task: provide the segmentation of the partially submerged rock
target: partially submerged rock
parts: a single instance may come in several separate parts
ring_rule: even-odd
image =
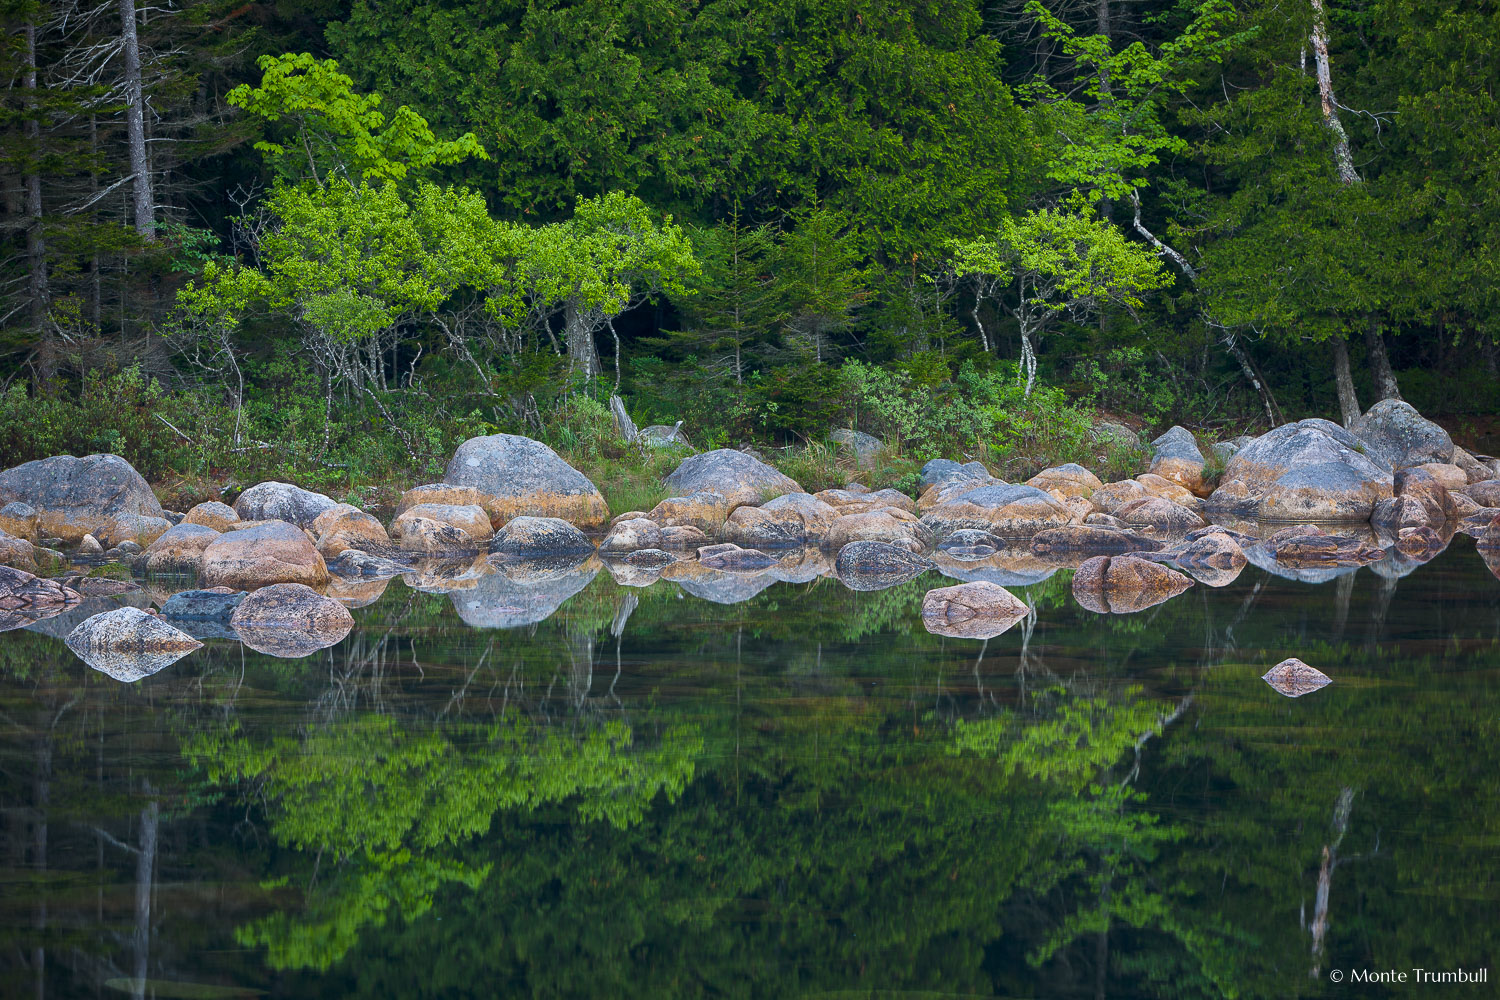
[[[1031,608],[1003,587],[989,582],[972,582],[928,591],[924,598],[921,611],[924,628],[930,633],[959,638],[989,639],[998,636],[1029,615]]]
[[[1208,509],[1222,513],[1284,519],[1367,520],[1377,502],[1393,495],[1390,464],[1364,454],[1367,445],[1331,421],[1314,418],[1280,426],[1245,444],[1226,465],[1220,485],[1207,500]]]
[[[664,527],[690,526],[697,529],[709,537],[717,536],[721,532],[732,509],[730,501],[722,494],[712,490],[700,490],[685,496],[666,498],[658,503],[647,516],[651,520]]]
[[[850,543],[860,541],[876,541],[890,544],[920,554],[931,547],[934,540],[932,529],[914,514],[900,508],[884,508],[866,513],[843,515],[833,521],[821,542],[832,551],[840,551]]]
[[[1181,426],[1175,425],[1152,441],[1151,446],[1153,457],[1149,472],[1194,492],[1202,489],[1205,460],[1191,432]]]
[[[743,504],[759,505],[766,501],[788,493],[805,492],[798,483],[747,453],[725,449],[720,449],[687,457],[665,480],[666,486],[684,496],[709,490],[725,498],[731,510]]]
[[[1204,526],[1204,519],[1190,509],[1169,500],[1153,496],[1133,501],[1115,509],[1113,515],[1134,531],[1151,539],[1166,539],[1180,537],[1193,530]]]
[[[821,542],[840,515],[839,510],[815,496],[802,493],[788,493],[761,506],[740,506],[731,513],[724,524],[723,535],[726,540],[744,546],[765,549],[793,548]]]
[[[1072,520],[1072,512],[1060,501],[1048,493],[1030,486],[1014,484],[984,485],[964,492],[942,504],[928,509],[922,520],[940,538],[960,529],[979,529],[1001,537],[1029,537],[1044,529],[1069,524]]]
[[[302,584],[285,583],[264,587],[247,595],[232,615],[231,625],[246,646],[269,655],[288,658],[302,657],[339,643],[354,626],[353,618],[343,605]]]
[[[243,592],[221,587],[185,591],[172,595],[161,607],[161,617],[168,620],[185,621],[207,621],[229,623],[240,604],[247,595]]]
[[[310,530],[317,539],[316,547],[325,560],[336,557],[345,550],[351,549],[368,552],[390,552],[393,542],[378,518],[349,504],[338,504],[320,514],[311,524]]]
[[[471,486],[462,486],[446,483],[437,483],[418,486],[404,492],[396,510],[396,516],[420,504],[434,504],[484,507],[482,502],[484,495],[479,490]]]
[[[392,525],[393,542],[405,553],[447,558],[457,558],[479,551],[482,547],[470,534],[448,522],[418,515],[415,508],[398,516]]]
[[[333,578],[346,580],[361,579],[387,579],[415,571],[414,567],[408,562],[394,560],[389,558],[355,549],[345,549],[325,564]]]
[[[279,583],[297,583],[309,586],[322,586],[328,582],[329,576],[325,561],[301,529],[285,521],[270,521],[222,534],[211,541],[203,551],[198,580],[205,587],[222,586],[248,591]]]
[[[1288,658],[1275,665],[1263,675],[1263,680],[1280,694],[1290,698],[1296,698],[1316,691],[1331,683],[1331,679],[1327,675],[1296,658]]]
[[[609,519],[608,505],[593,483],[544,444],[518,435],[499,434],[469,439],[458,447],[444,474],[444,483],[474,488],[479,495],[473,500],[429,501],[467,503],[476,501],[489,513],[492,525],[502,525],[519,515],[565,520],[586,530],[602,529]]]
[[[1040,556],[1067,554],[1113,555],[1144,551],[1158,551],[1164,546],[1161,542],[1132,531],[1099,526],[1078,524],[1044,530],[1031,538],[1030,547],[1033,554]]]
[[[162,517],[162,508],[145,480],[121,457],[110,454],[98,454],[80,458],[63,455],[26,463],[0,473],[0,507],[18,502],[33,508],[37,514],[35,531],[42,537],[55,537],[75,544],[87,533],[106,534],[118,517],[128,520],[137,517],[163,520],[162,530],[169,526]]]
[[[396,517],[392,525],[392,536],[404,534],[404,530],[398,526],[416,517],[426,518],[453,526],[468,536],[473,545],[477,547],[491,539],[494,533],[488,514],[479,504],[457,504],[421,503],[412,506]]]
[[[1134,479],[1118,481],[1106,484],[1094,491],[1089,498],[1096,510],[1112,515],[1127,504],[1154,496],[1144,483]]]
[[[489,548],[491,554],[519,557],[546,555],[568,555],[593,553],[594,544],[574,525],[560,518],[521,516],[510,520],[492,539]]]
[[[1310,525],[1294,525],[1278,531],[1262,541],[1260,548],[1273,555],[1278,563],[1292,567],[1360,566],[1380,560],[1383,555],[1382,550],[1355,536],[1331,534],[1319,527]]]
[[[962,529],[947,536],[938,546],[938,550],[952,558],[962,560],[974,560],[986,558],[995,554],[1006,546],[1003,540],[982,530],[974,529]]]
[[[134,607],[123,607],[96,615],[79,624],[65,639],[67,646],[90,667],[123,682],[134,682],[159,671],[202,645],[198,640],[163,621],[156,616]]]
[[[1096,557],[1085,562],[1076,570],[1072,582],[1072,593],[1081,606],[1098,613],[1135,613],[1164,602],[1190,588],[1193,582],[1184,575],[1161,564],[1129,555]]]
[[[243,492],[236,501],[233,509],[242,521],[263,521],[278,520],[303,528],[311,527],[318,516],[337,505],[333,499],[323,494],[307,490],[288,483],[269,481],[253,486]]]
[[[855,541],[846,545],[839,551],[835,564],[835,570],[841,582],[852,590],[867,591],[886,589],[914,579],[933,567],[933,561],[904,548],[878,541]]]
[[[702,566],[711,569],[758,572],[775,564],[776,560],[766,553],[754,548],[744,548],[732,543],[723,543],[703,547],[698,550],[698,561]]]
[[[1175,564],[1199,582],[1212,587],[1226,586],[1237,578],[1249,561],[1235,533],[1221,529],[1214,531],[1206,531],[1191,538],[1168,552]]]
[[[36,576],[26,571],[6,566],[0,566],[0,632],[11,630],[62,614],[82,603],[83,596],[58,582]]]
[[[659,549],[662,544],[662,529],[657,523],[645,517],[636,517],[614,522],[599,545],[600,555],[618,555],[640,550]]]

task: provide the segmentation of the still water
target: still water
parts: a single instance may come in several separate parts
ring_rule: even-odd
[[[924,591],[953,582],[935,573],[891,590],[856,594],[829,580],[774,584],[736,604],[706,600],[674,582],[627,588],[600,571],[542,622],[516,626],[525,608],[485,598],[485,580],[445,595],[391,582],[340,645],[302,659],[275,659],[221,638],[138,683],[123,684],[84,665],[60,641],[81,612],[0,635],[0,795],[5,831],[0,877],[0,995],[48,997],[1089,997],[1496,996],[1495,985],[1418,985],[1411,973],[1493,969],[1500,935],[1500,584],[1463,536],[1429,565],[1367,568],[1315,585],[1250,567],[1227,587],[1202,586],[1139,615],[1097,616],[1073,602],[1066,569],[1014,588],[1035,616],[988,642],[929,636],[917,616]],[[1295,700],[1276,693],[1260,674],[1293,655],[1332,675],[1332,685]],[[1407,983],[1365,984],[1360,974],[1395,970]]]

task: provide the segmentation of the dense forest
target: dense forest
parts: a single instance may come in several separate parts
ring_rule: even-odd
[[[286,470],[324,489],[424,480],[464,437],[503,429],[544,439],[587,467],[622,459],[602,443],[609,395],[620,394],[637,423],[677,423],[694,445],[821,448],[831,427],[879,434],[899,457],[984,456],[1003,466],[1068,458],[1102,418],[1155,430],[1174,420],[1225,435],[1311,414],[1345,419],[1391,395],[1476,428],[1500,408],[1500,104],[1500,3],[1402,0],[755,0],[371,0],[307,2],[0,0],[5,91],[0,119],[0,452],[7,464],[58,452],[123,454],[151,479],[187,489]]]

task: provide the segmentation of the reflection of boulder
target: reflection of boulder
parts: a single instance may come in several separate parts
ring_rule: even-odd
[[[1044,581],[1056,573],[1060,566],[1033,555],[1028,549],[1003,549],[990,556],[979,559],[960,559],[940,550],[934,557],[937,568],[945,576],[965,582],[986,581],[1007,587],[1025,587]]]
[[[336,601],[302,584],[284,583],[261,588],[246,596],[233,614],[231,624],[245,645],[257,651],[280,657],[298,658],[339,643],[353,629],[354,621],[347,609]]]
[[[924,627],[930,633],[959,638],[989,639],[998,636],[1026,617],[1031,612],[1027,605],[1001,586],[986,582],[972,582],[929,591],[924,597],[921,612]]]
[[[833,561],[831,554],[815,546],[807,546],[799,549],[789,550],[776,553],[777,561],[769,572],[779,581],[795,584],[808,583],[816,579],[834,574]]]
[[[403,581],[408,588],[424,593],[442,594],[475,589],[479,581],[493,572],[493,568],[484,556],[451,559],[433,558],[412,560],[412,569],[402,575]]]
[[[1031,539],[1030,546],[1032,553],[1040,557],[1060,557],[1065,561],[1071,555],[1112,555],[1138,551],[1158,551],[1163,548],[1162,543],[1127,530],[1119,530],[1102,526],[1080,524],[1048,529],[1040,532]]]
[[[549,559],[497,564],[493,572],[477,580],[471,589],[450,594],[450,599],[465,624],[480,628],[511,628],[539,623],[554,614],[564,602],[585,588],[598,573],[602,564],[593,554]]]
[[[1003,540],[987,532],[976,529],[962,529],[951,534],[938,545],[939,552],[953,559],[964,560],[976,560],[990,557],[1006,547]]]
[[[164,668],[202,645],[199,641],[153,615],[135,607],[122,607],[92,616],[73,629],[66,637],[66,643],[87,665],[123,682],[137,681]]]
[[[1331,679],[1327,675],[1296,658],[1289,658],[1274,666],[1263,675],[1263,680],[1280,694],[1290,698],[1296,698],[1318,690],[1331,683]]]
[[[1204,529],[1196,537],[1174,548],[1167,553],[1178,567],[1200,582],[1212,587],[1224,587],[1236,579],[1249,561],[1234,534],[1227,530],[1211,531]]]
[[[661,577],[675,583],[690,595],[718,604],[731,605],[748,600],[778,581],[776,574],[770,569],[741,572],[711,569],[694,560],[684,560],[667,567]]]
[[[732,543],[722,543],[700,548],[698,552],[698,561],[704,568],[740,572],[757,572],[766,569],[775,564],[776,560],[768,554],[757,549],[741,547]]]
[[[841,582],[852,590],[867,591],[886,589],[914,579],[935,566],[930,559],[897,546],[877,541],[856,541],[843,546],[835,561],[835,570]]]
[[[27,630],[65,640],[67,635],[81,623],[94,616],[126,606],[144,609],[149,608],[152,602],[144,590],[111,597],[86,598],[59,614],[19,623]]]
[[[1483,549],[1478,552],[1487,569],[1498,579],[1500,579],[1500,549]]]
[[[1072,582],[1072,592],[1078,603],[1087,609],[1099,613],[1135,613],[1164,602],[1188,589],[1193,584],[1189,578],[1165,565],[1128,555],[1095,557],[1082,564],[1075,573]]]
[[[676,561],[670,554],[657,550],[645,549],[631,554],[658,553],[664,558],[660,561],[636,563],[625,559],[605,558],[604,563],[615,583],[621,586],[637,588],[648,587],[660,580],[665,567]]]
[[[42,620],[55,617],[80,606],[83,597],[75,591],[58,583],[15,568],[0,566],[0,632],[34,624]]]
[[[354,578],[345,578],[334,576],[325,589],[324,594],[347,608],[358,608],[373,604],[383,596],[389,585],[391,577],[381,577],[368,579]]]
[[[336,581],[340,579],[347,581],[379,579],[388,579],[416,570],[412,564],[393,560],[357,549],[347,548],[327,562],[327,568]],[[470,556],[465,562],[472,563],[475,557]]]

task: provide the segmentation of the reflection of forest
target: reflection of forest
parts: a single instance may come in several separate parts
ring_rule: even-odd
[[[55,996],[175,980],[324,995],[788,996],[878,990],[1017,996],[1282,996],[1320,992],[1314,970],[1355,963],[1434,968],[1481,965],[1492,951],[1497,743],[1488,679],[1500,664],[1500,595],[1463,560],[1445,560],[1393,586],[1366,573],[1317,588],[1247,574],[1235,587],[1198,590],[1139,616],[1091,616],[1070,604],[1065,573],[1020,589],[1037,615],[988,643],[926,635],[915,615],[927,581],[869,594],[822,586],[775,587],[732,607],[679,600],[674,587],[624,590],[601,575],[544,624],[510,632],[464,628],[446,598],[392,588],[342,646],[302,661],[275,660],[217,642],[142,683],[126,687],[83,668],[54,637],[18,631],[0,637],[7,887],[0,975]],[[1337,678],[1332,688],[1294,703],[1257,680],[1266,666],[1295,653]]]

